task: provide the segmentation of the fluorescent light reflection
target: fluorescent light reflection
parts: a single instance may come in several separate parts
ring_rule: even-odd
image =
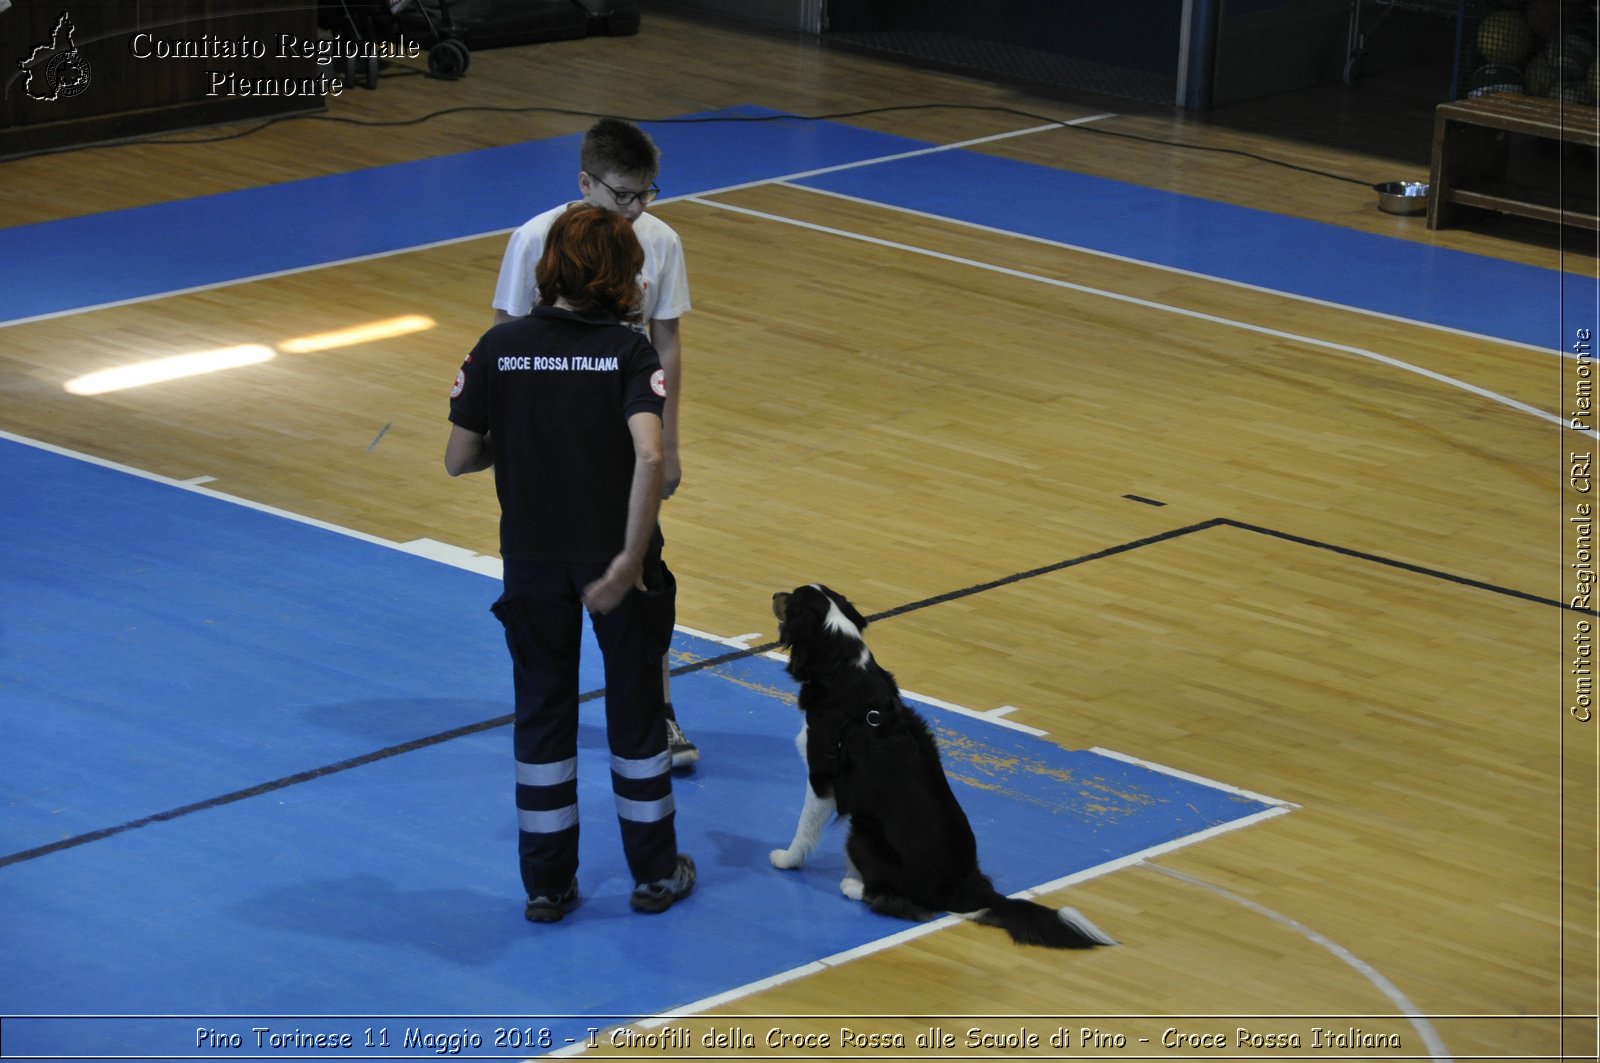
[[[408,335],[436,327],[436,321],[429,316],[413,314],[371,322],[343,329],[288,339],[273,347],[260,343],[173,356],[94,372],[65,382],[64,389],[73,395],[90,396],[171,381],[271,361],[278,353],[305,354]]]
[[[66,391],[75,395],[92,396],[186,378],[271,361],[277,353],[271,346],[252,344],[174,356],[97,371],[69,380],[64,386]]]
[[[278,348],[285,353],[302,354],[393,338],[431,329],[437,324],[433,319],[425,315],[405,315],[342,329],[290,339],[279,343]]]

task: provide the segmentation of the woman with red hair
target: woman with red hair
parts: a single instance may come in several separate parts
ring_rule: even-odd
[[[694,889],[694,861],[677,851],[661,665],[674,627],[675,581],[662,560],[658,521],[663,471],[662,414],[666,392],[660,361],[649,340],[623,323],[638,313],[643,252],[626,217],[599,207],[578,205],[562,214],[552,226],[536,270],[540,301],[531,314],[490,328],[463,362],[452,391],[445,465],[451,476],[492,468],[500,504],[504,591],[492,609],[503,624],[513,664],[519,853],[529,921],[556,922],[578,904],[577,736],[582,609],[587,608],[605,663],[605,704],[612,784],[626,859],[636,885],[629,901],[638,912],[662,912]]]

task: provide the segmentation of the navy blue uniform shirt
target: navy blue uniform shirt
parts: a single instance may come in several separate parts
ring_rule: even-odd
[[[611,318],[588,318],[551,306],[537,306],[529,316],[491,327],[464,361],[452,392],[449,421],[471,432],[488,435],[493,454],[495,483],[501,507],[501,553],[504,558],[523,560],[611,559],[623,548],[635,450],[626,420],[636,413],[663,414],[665,387],[658,356],[646,337]]]

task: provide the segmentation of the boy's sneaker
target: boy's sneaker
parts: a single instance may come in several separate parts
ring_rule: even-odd
[[[529,898],[525,908],[525,919],[534,922],[551,923],[559,921],[579,904],[579,891],[577,879],[574,878],[568,888],[559,895],[542,895]]]
[[[631,895],[630,904],[635,911],[647,913],[663,912],[692,892],[696,883],[696,869],[692,858],[680,852],[677,857],[677,867],[671,876],[654,882],[637,884]]]
[[[700,755],[697,747],[687,739],[676,720],[669,717],[666,722],[668,741],[668,748],[671,758],[671,767],[675,770],[685,769],[693,766],[698,760]]]

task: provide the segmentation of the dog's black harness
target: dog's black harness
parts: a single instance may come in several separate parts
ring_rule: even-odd
[[[862,722],[870,728],[875,729],[879,728],[888,722],[888,713],[878,708],[872,708],[857,719],[847,718],[841,727],[838,738],[831,756],[837,759],[841,752],[846,741]]]
[[[844,746],[854,732],[863,725],[876,731],[892,721],[894,707],[873,706],[862,713],[853,713],[836,717],[834,725],[820,732],[814,727],[812,733],[822,740],[815,752],[834,770],[840,759]],[[864,676],[853,665],[833,668],[811,680],[816,697],[825,701],[839,700],[846,701],[855,696],[877,697],[881,692],[875,675]],[[843,682],[828,682],[842,674]]]

